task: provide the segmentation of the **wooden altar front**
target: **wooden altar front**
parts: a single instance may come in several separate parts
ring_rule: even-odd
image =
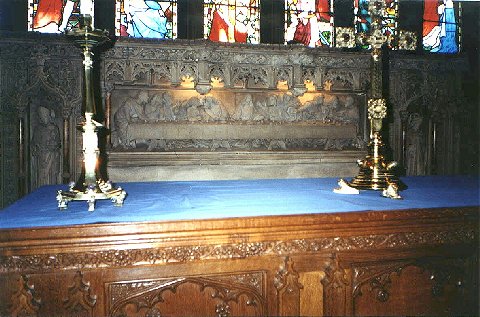
[[[171,182],[152,187],[154,183],[124,184],[129,196],[123,209],[100,204],[94,213],[88,213],[84,204],[70,206],[66,213],[56,211],[52,185],[43,188],[1,212],[3,227],[0,231],[0,316],[247,316],[398,315],[474,315],[478,310],[478,187],[467,189],[442,178],[420,178],[422,186],[416,185],[417,179],[407,179],[408,188],[403,202],[381,198],[376,191],[353,197],[333,194],[330,187],[335,180],[276,180],[205,182]],[[183,210],[175,210],[171,201],[160,199],[167,188],[176,193],[172,199]],[[204,201],[222,205],[223,209],[209,210]],[[258,191],[269,196],[252,203]],[[155,192],[160,201],[149,200]],[[53,224],[49,226],[44,222],[49,216]],[[250,196],[242,197],[245,190],[251,190]],[[249,203],[252,208],[235,208]],[[172,212],[161,211],[152,216],[161,207]],[[471,198],[457,197],[462,192]],[[407,204],[419,204],[417,209]],[[115,217],[126,217],[122,222]],[[30,211],[24,208],[30,202]],[[446,207],[433,207],[443,203]]]

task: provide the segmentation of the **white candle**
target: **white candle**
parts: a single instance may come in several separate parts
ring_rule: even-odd
[[[83,15],[89,15],[93,17],[93,0],[80,0],[80,13]]]

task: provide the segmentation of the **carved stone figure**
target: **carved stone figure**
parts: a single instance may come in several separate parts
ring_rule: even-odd
[[[173,110],[173,104],[172,99],[168,92],[161,92],[151,97],[150,101],[145,104],[143,109],[144,113],[145,120],[149,122],[171,121],[175,120],[175,116]]]
[[[203,117],[203,111],[201,103],[199,98],[195,97],[191,97],[185,104],[186,108],[186,116],[188,121],[195,122],[201,121]]]
[[[301,120],[312,121],[324,121],[326,116],[325,109],[323,106],[324,99],[324,95],[320,95],[311,100],[306,102],[300,105],[297,110],[301,115]]]
[[[176,119],[180,121],[185,120],[192,122],[219,122],[226,121],[228,117],[228,112],[224,108],[221,102],[217,99],[211,96],[201,96],[199,97],[193,97],[182,103],[180,105],[176,110]]]
[[[130,139],[128,132],[129,123],[133,122],[137,122],[142,120],[147,121],[144,110],[149,101],[149,97],[148,92],[141,90],[136,97],[127,97],[121,107],[115,112],[114,117],[114,135],[116,136],[113,140],[113,146],[116,147],[131,148],[135,146],[135,141]]]
[[[351,96],[347,96],[344,98],[340,98],[340,102],[338,103],[336,108],[331,114],[332,118],[330,119],[335,122],[344,123],[352,123],[356,125],[358,132],[359,115],[359,111],[358,107],[355,103],[355,99]]]
[[[335,122],[336,120],[336,111],[339,105],[339,100],[337,96],[329,94],[325,94],[323,100],[323,110],[325,114],[325,121],[328,122]]]
[[[33,183],[33,187],[36,188],[43,185],[52,184],[57,184],[61,182],[61,140],[59,128],[55,122],[55,112],[43,106],[37,107],[38,123],[34,128],[33,135],[31,142],[32,144],[32,169],[34,172]]]
[[[203,107],[204,113],[204,120],[208,122],[209,121],[224,121],[228,118],[228,113],[224,110],[222,105],[220,101],[210,96],[205,97],[201,96],[203,97],[200,97],[200,103]]]
[[[159,94],[152,97],[149,103],[146,104],[143,109],[145,118],[148,122],[156,122],[165,120],[165,112],[163,99],[163,94]]]
[[[269,119],[272,121],[281,121],[292,122],[297,120],[296,110],[300,105],[298,98],[290,94],[285,94],[277,96],[275,106],[269,107]]]
[[[425,175],[425,151],[426,153],[423,126],[423,119],[421,115],[417,113],[411,113],[408,118],[406,133],[406,169],[408,175]]]
[[[232,117],[235,120],[245,121],[249,121],[253,119],[254,113],[254,105],[253,100],[251,94],[247,94],[238,104],[235,112]],[[238,97],[237,100],[239,99]]]

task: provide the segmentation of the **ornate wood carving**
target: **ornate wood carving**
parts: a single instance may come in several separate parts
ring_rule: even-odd
[[[166,300],[167,292],[174,298],[170,300],[175,302],[175,297],[182,296],[181,291],[194,290],[190,295],[198,292],[207,294],[211,301],[199,301],[207,307],[197,307],[195,311],[208,311],[221,317],[231,315],[234,304],[252,306],[257,315],[266,315],[266,295],[262,285],[265,279],[263,271],[226,275],[205,275],[201,277],[194,277],[190,276],[164,279],[111,283],[107,285],[107,296],[109,300],[108,309],[109,316],[127,316],[141,314],[145,316],[162,316],[162,305]]]
[[[376,299],[381,302],[386,302],[388,299],[390,295],[388,289],[390,287],[391,283],[390,275],[394,273],[399,274],[400,274],[401,270],[400,268],[391,273],[387,273],[377,276],[370,281],[370,290],[376,293]]]
[[[350,284],[350,280],[345,269],[340,266],[338,260],[337,255],[333,254],[329,264],[325,270],[325,275],[321,282],[324,287],[323,296],[324,305],[325,309],[324,314],[328,316],[348,315],[352,315],[349,305],[349,301],[347,297],[347,288]]]
[[[281,255],[287,253],[291,255],[312,252],[366,250],[415,246],[426,246],[448,244],[472,243],[476,239],[475,230],[465,228],[454,231],[426,232],[410,232],[361,236],[339,237],[327,237],[308,239],[281,241],[241,242],[232,244],[170,247],[161,247],[150,249],[113,250],[89,252],[28,255],[0,256],[0,272],[19,271],[28,271],[51,270],[57,268],[81,269],[86,268],[109,267],[121,267],[139,265],[147,263],[152,264],[172,262],[186,262],[210,259],[243,258],[271,255]]]
[[[393,263],[381,264],[376,263],[375,265],[368,266],[361,266],[355,267],[353,271],[354,275],[353,280],[353,297],[362,296],[362,287],[365,283],[369,285],[369,291],[372,291],[376,293],[376,299],[382,302],[388,301],[389,295],[388,289],[391,283],[390,275],[394,273],[400,274],[403,267],[410,264],[414,261],[401,261]]]
[[[370,284],[373,290],[386,290],[390,282],[390,275],[396,273],[398,276],[404,268],[413,265],[431,273],[430,278],[433,282],[432,287],[432,295],[437,296],[441,296],[446,283],[450,283],[459,287],[463,287],[464,283],[468,283],[465,276],[467,261],[464,259],[444,259],[440,260],[435,258],[433,259],[425,259],[421,261],[412,260],[410,261],[398,261],[393,263],[381,264],[376,264],[372,266],[355,267],[354,272],[354,297],[361,295],[360,285],[365,283]],[[379,293],[377,298],[381,301],[386,301],[388,298],[388,294],[383,295]]]
[[[303,287],[299,280],[299,276],[298,272],[294,270],[293,265],[293,261],[290,257],[286,257],[285,262],[282,268],[277,273],[275,277],[274,283],[277,290],[278,311],[281,315],[286,316],[296,316],[300,314],[300,291]]]
[[[399,282],[399,278],[402,274],[406,280],[420,277],[425,281],[417,280],[418,286],[430,285],[430,294],[423,294],[425,300],[434,301],[436,297],[440,301],[446,300],[446,297],[453,296],[456,298],[461,298],[465,305],[456,305],[446,306],[449,310],[450,314],[467,314],[468,307],[473,307],[476,300],[471,295],[475,292],[476,286],[472,286],[477,278],[471,275],[471,271],[469,268],[471,261],[467,258],[441,258],[434,257],[430,258],[424,258],[417,260],[402,260],[384,263],[379,262],[354,267],[353,298],[354,301],[364,294],[371,293],[370,298],[375,298],[381,303],[387,303],[392,300],[397,301],[399,300],[390,296],[394,293],[398,296],[408,297],[403,288],[397,285],[393,281]],[[435,311],[426,307],[419,307],[419,312]],[[410,276],[405,275],[408,268],[414,267],[418,270],[409,270],[410,274],[415,273]],[[446,288],[449,290],[447,294],[443,293]],[[362,304],[365,304],[368,299],[364,299]]]
[[[11,296],[11,304],[9,313],[11,317],[24,316],[37,316],[40,308],[41,303],[40,299],[35,298],[34,285],[29,285],[29,277],[25,275],[21,275],[18,281],[18,288],[16,292]]]
[[[68,298],[64,300],[64,308],[69,316],[93,316],[93,307],[95,306],[97,295],[91,295],[90,283],[83,280],[83,274],[78,270],[74,277],[73,285],[69,287],[68,292]]]
[[[418,261],[415,264],[426,271],[431,273],[430,278],[432,282],[432,295],[435,296],[440,297],[444,295],[444,290],[447,285],[451,285],[460,288],[470,288],[474,282],[470,279],[473,278],[469,275],[470,270],[468,270],[469,261],[467,259],[459,258],[452,259],[447,259],[436,261],[430,261],[426,260]]]

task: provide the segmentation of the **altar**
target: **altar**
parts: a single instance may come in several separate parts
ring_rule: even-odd
[[[479,180],[475,177],[447,176],[402,177],[408,189],[401,192],[403,200],[383,198],[378,191],[361,191],[360,195],[344,195],[332,193],[339,179],[329,178],[139,182],[118,183],[128,194],[123,207],[115,207],[108,201],[98,201],[94,212],[88,212],[86,202],[70,202],[66,211],[58,211],[55,193],[66,185],[44,186],[0,211],[0,316],[15,316],[26,314],[33,316],[247,316],[395,315],[472,315],[478,313],[478,242]]]

